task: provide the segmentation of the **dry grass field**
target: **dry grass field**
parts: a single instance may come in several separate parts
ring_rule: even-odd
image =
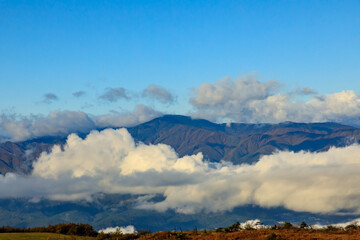
[[[360,230],[348,230],[346,231],[341,229],[333,230],[317,230],[295,229],[269,230],[271,229],[262,229],[258,230],[245,230],[229,233],[210,231],[199,231],[195,232],[191,231],[181,232],[173,232],[169,231],[165,232],[157,232],[139,236],[129,235],[113,236],[106,239],[117,240],[129,240],[133,239],[146,240],[173,240],[177,239],[188,240],[321,240],[325,239],[334,240],[360,240]],[[50,233],[0,233],[0,240],[95,240],[100,238],[92,237],[71,236],[51,233]]]
[[[188,232],[179,233],[169,232],[162,232],[145,235],[138,238],[143,240],[148,239],[178,239],[201,240],[246,240],[320,240],[324,239],[337,240],[355,240],[360,239],[360,230],[351,230],[347,231],[343,230],[336,230],[332,231],[318,230],[291,229],[277,230],[272,230],[267,229],[263,230],[246,230],[230,233],[209,232],[204,233],[199,231],[198,233]]]

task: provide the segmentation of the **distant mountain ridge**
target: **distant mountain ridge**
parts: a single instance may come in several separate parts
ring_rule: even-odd
[[[356,142],[360,139],[360,129],[353,127],[331,122],[319,123],[303,123],[285,122],[277,124],[255,124],[233,123],[229,126],[226,124],[218,124],[202,119],[193,119],[190,117],[178,115],[165,115],[142,124],[132,127],[127,128],[130,133],[136,140],[149,144],[154,144],[163,143],[172,146],[179,155],[179,156],[190,155],[202,152],[207,160],[214,161],[224,160],[233,162],[235,164],[248,163],[252,163],[258,160],[261,155],[269,155],[277,149],[282,150],[298,151],[302,150],[311,151],[324,151],[328,149],[332,146],[341,147]],[[31,168],[31,163],[39,156],[41,152],[50,150],[54,144],[64,144],[67,137],[59,136],[54,137],[45,137],[19,142],[5,142],[0,144],[0,173],[15,172],[26,174],[30,172]],[[87,134],[81,134],[82,137]]]
[[[233,123],[229,126],[225,124],[217,124],[201,119],[191,119],[190,117],[173,115],[167,115],[128,129],[132,136],[136,139],[145,143],[150,143],[154,144],[161,143],[167,144],[173,147],[180,156],[195,154],[199,152],[203,153],[205,157],[211,161],[218,161],[222,159],[226,161],[230,161],[236,164],[245,163],[251,163],[257,161],[261,155],[269,155],[277,149],[282,150],[298,151],[302,150],[311,151],[323,151],[328,149],[332,146],[341,147],[359,140],[360,134],[360,129],[336,123],[299,123],[287,122],[276,124],[255,124]]]

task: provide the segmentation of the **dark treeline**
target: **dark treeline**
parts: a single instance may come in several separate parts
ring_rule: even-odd
[[[69,235],[85,236],[89,236],[96,237],[98,234],[93,228],[92,226],[88,224],[83,224],[69,223],[67,224],[62,224],[50,225],[46,227],[23,228],[9,227],[11,226],[4,226],[0,227],[0,233],[10,233],[29,232],[42,232],[55,233]]]

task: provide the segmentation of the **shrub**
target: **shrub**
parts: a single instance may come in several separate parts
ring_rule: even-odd
[[[224,232],[235,232],[240,230],[240,223],[238,222],[234,224],[225,228],[219,228],[218,227],[219,231],[223,229]]]
[[[359,227],[356,223],[352,223],[348,225],[345,227],[345,230],[358,230],[359,228]]]
[[[302,222],[301,223],[299,227],[302,229],[308,228],[309,227],[308,224],[307,225],[304,221]]]
[[[282,227],[282,229],[289,229],[293,228],[293,225],[291,223],[287,222],[286,221]]]
[[[138,230],[137,233],[139,236],[149,234],[151,233],[151,230]]]
[[[245,230],[254,230],[254,228],[250,225],[252,224],[247,223],[244,227]]]
[[[272,234],[267,236],[266,240],[284,240],[282,237],[277,235],[278,234],[273,233]]]
[[[214,231],[219,232],[225,232],[225,229],[221,227],[218,228]]]
[[[279,228],[276,224],[272,226],[271,229],[274,230],[279,229]]]
[[[325,230],[330,231],[335,231],[341,229],[338,227],[336,227],[332,225],[328,225]]]
[[[277,235],[275,233],[271,233],[273,234],[268,235],[266,239],[267,240],[277,240]]]

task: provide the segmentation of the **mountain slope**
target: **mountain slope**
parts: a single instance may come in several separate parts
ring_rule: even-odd
[[[356,128],[335,123],[296,123],[288,122],[277,124],[239,124],[235,123],[228,127],[226,124],[215,124],[205,120],[193,120],[189,117],[181,116],[167,115],[129,129],[133,137],[142,142],[155,144],[160,143],[168,144],[174,148],[180,156],[188,155],[202,152],[206,158],[212,161],[220,161],[221,159],[238,164],[243,163],[251,163],[259,159],[260,156],[270,154],[277,149],[282,150],[298,151],[302,150],[311,151],[323,151],[328,149],[332,146],[344,146],[358,140],[360,136],[360,130]]]

